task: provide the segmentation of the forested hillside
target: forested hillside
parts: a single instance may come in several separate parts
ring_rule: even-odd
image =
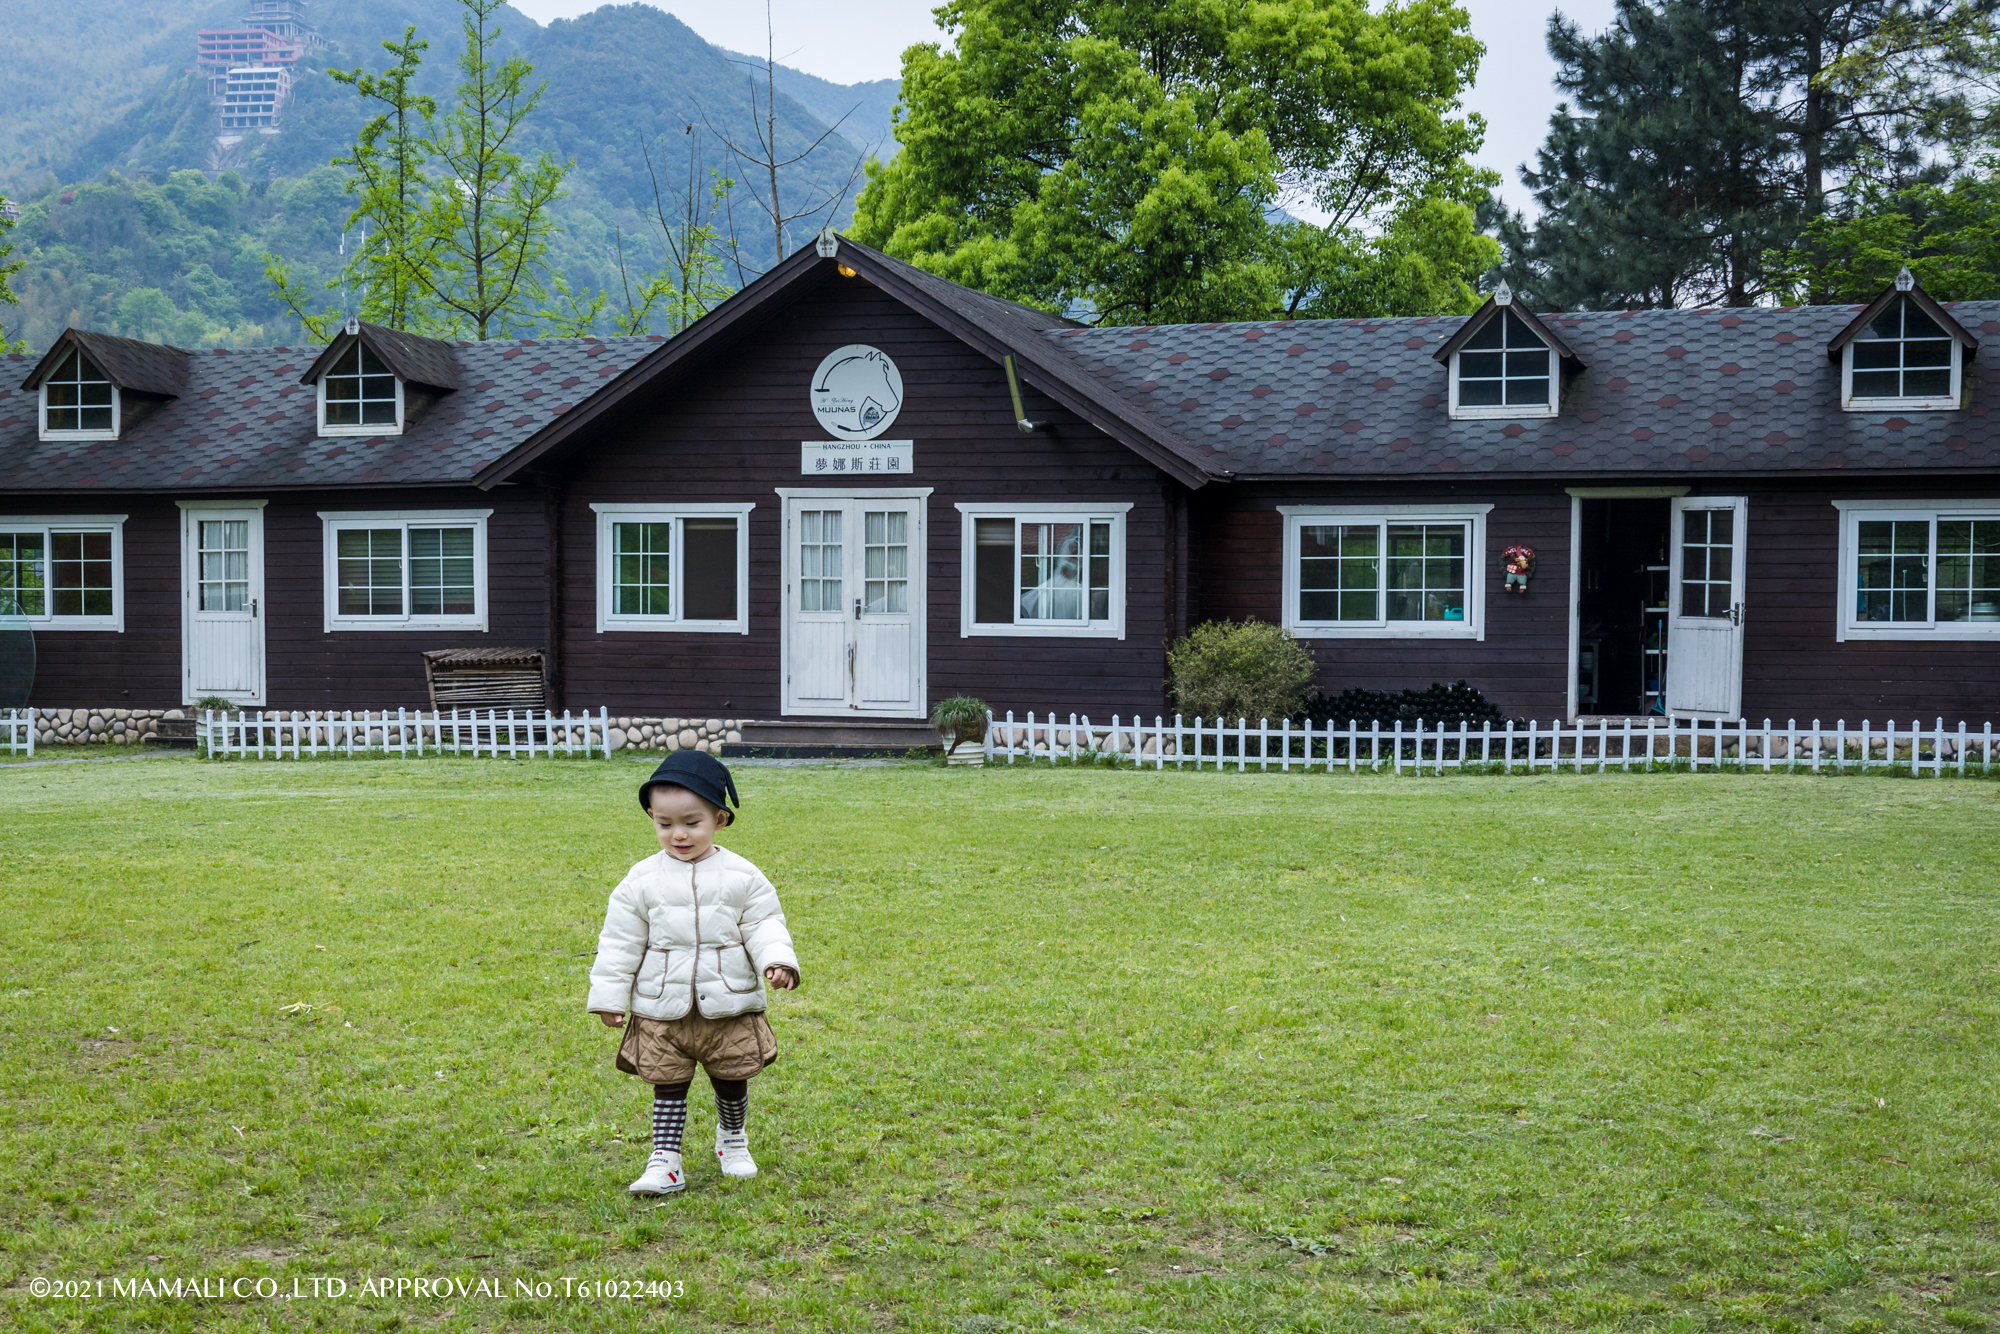
[[[145,94],[98,108],[84,88],[54,80],[35,86],[19,114],[63,122],[67,133],[41,138],[16,134],[11,157],[0,161],[0,186],[26,209],[8,238],[28,265],[14,284],[22,308],[0,311],[6,333],[40,348],[70,323],[193,344],[283,342],[299,333],[270,294],[263,263],[267,251],[313,282],[338,272],[349,200],[330,160],[348,150],[369,114],[352,90],[326,77],[326,68],[386,67],[379,43],[414,23],[431,44],[417,90],[447,100],[460,43],[456,0],[319,0],[314,17],[332,46],[296,81],[279,136],[251,135],[232,150],[218,150],[205,85],[190,72],[197,27],[236,24],[241,4],[157,6],[175,16],[150,46],[132,48],[119,76],[131,83],[152,78]],[[525,55],[548,86],[522,147],[575,160],[554,246],[556,269],[574,290],[618,290],[618,248],[636,277],[664,261],[647,158],[684,185],[691,147],[707,168],[739,182],[717,217],[740,232],[747,262],[768,265],[774,250],[770,224],[748,195],[745,164],[733,161],[721,137],[751,146],[765,96],[762,69],[707,44],[674,17],[650,6],[631,3],[541,27],[510,9],[503,11],[504,49]],[[845,87],[780,68],[776,99],[781,159],[807,146],[852,106],[862,109],[810,159],[781,173],[780,196],[788,202],[837,194],[867,147],[886,158],[896,146],[887,133],[894,82]],[[20,63],[55,63],[59,44],[88,41],[78,30],[36,27],[27,40],[17,28],[7,38]],[[15,125],[14,91],[0,91],[0,124]],[[825,219],[811,217],[791,225],[795,245]],[[844,222],[853,202],[845,197],[830,212]]]

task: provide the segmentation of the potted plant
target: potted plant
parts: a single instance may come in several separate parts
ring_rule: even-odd
[[[990,710],[984,701],[972,697],[954,696],[940,701],[933,707],[930,724],[947,743],[946,756],[950,756],[961,742],[983,742]]]

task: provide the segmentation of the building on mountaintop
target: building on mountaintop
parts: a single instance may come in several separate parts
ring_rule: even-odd
[[[219,137],[226,146],[250,129],[273,135],[280,129],[282,110],[305,55],[325,44],[311,21],[310,0],[253,0],[240,28],[202,31],[197,34],[197,72],[206,77],[210,97],[218,110]]]
[[[532,646],[544,653],[552,706],[906,730],[942,696],[976,694],[1001,710],[1166,713],[1164,645],[1202,620],[1262,618],[1312,643],[1325,692],[1467,680],[1513,716],[2000,720],[2000,414],[2000,302],[1937,303],[1906,278],[1866,306],[1538,314],[1502,290],[1471,316],[1094,328],[979,293],[827,234],[673,338],[449,343],[356,324],[323,348],[189,352],[73,329],[44,358],[0,357],[0,583],[28,592],[41,662],[35,704],[171,706],[212,695],[288,709],[422,706],[426,651]]]

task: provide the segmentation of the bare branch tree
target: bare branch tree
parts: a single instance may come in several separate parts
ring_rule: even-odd
[[[703,123],[746,167],[758,170],[765,176],[765,193],[760,195],[754,185],[750,187],[751,197],[767,216],[773,229],[774,265],[787,257],[789,223],[838,208],[852,191],[873,146],[859,154],[844,181],[809,204],[786,209],[781,202],[779,170],[804,162],[835,136],[859,104],[834,123],[801,151],[780,157],[775,100],[775,43],[770,0],[766,0],[767,20],[767,56],[761,64],[765,75],[762,110],[758,109],[756,84],[751,84],[751,122],[756,141],[755,152],[715,128],[702,108]]]

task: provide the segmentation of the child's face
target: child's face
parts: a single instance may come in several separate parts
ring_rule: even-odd
[[[717,831],[725,823],[722,813],[687,788],[662,784],[650,788],[648,809],[660,845],[671,857],[692,863],[706,856],[712,847]]]

